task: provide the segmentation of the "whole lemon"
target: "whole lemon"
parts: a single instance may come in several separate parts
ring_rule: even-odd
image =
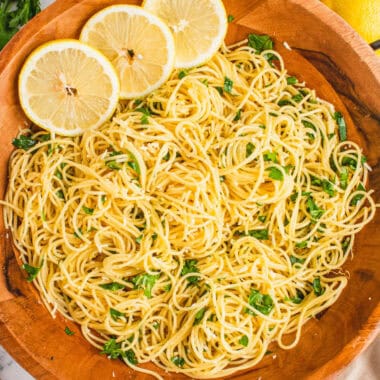
[[[380,39],[380,0],[353,0],[349,1],[345,0],[321,0],[324,3],[336,12],[342,17],[369,43],[373,42]],[[376,54],[380,55],[379,49]]]

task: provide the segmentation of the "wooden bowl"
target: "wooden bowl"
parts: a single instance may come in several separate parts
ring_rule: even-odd
[[[380,61],[369,48],[347,24],[317,0],[225,0],[227,12],[235,16],[235,22],[230,25],[228,38],[230,42],[244,38],[250,29],[273,36],[276,41],[276,49],[282,53],[290,73],[306,81],[309,86],[316,89],[319,96],[330,101],[345,114],[349,125],[349,137],[361,143],[372,167],[371,184],[378,202],[380,191]],[[376,219],[359,234],[355,248],[355,257],[344,266],[350,273],[349,283],[339,300],[318,319],[311,320],[305,325],[300,343],[290,351],[275,350],[276,358],[269,356],[255,368],[235,376],[241,379],[323,379],[337,373],[353,359],[378,333],[380,314],[380,263],[378,256],[380,249],[380,213],[376,213]],[[26,282],[13,251],[10,238],[0,221],[1,246],[0,261],[2,269],[0,276],[0,342],[37,379],[144,379],[149,377],[132,371],[120,361],[111,361],[100,355],[81,335],[78,327],[60,317],[53,320],[41,303],[33,286]],[[60,0],[43,12],[18,33],[0,55],[0,140],[2,147],[0,158],[0,189],[2,197],[6,188],[7,162],[12,148],[11,141],[20,129],[29,123],[19,107],[16,81],[20,68],[28,54],[44,41],[66,37],[78,37],[82,25],[96,11],[112,3],[138,3],[138,1],[72,0]],[[77,333],[69,337],[63,332],[66,324]],[[175,374],[164,374],[165,378],[176,379],[183,378]],[[294,49],[289,51],[283,47],[284,40]]]

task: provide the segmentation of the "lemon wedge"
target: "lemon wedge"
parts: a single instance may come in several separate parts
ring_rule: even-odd
[[[104,53],[114,65],[119,76],[121,87],[120,97],[128,99],[141,97],[146,95],[160,86],[167,80],[173,68],[175,53],[175,48],[173,36],[165,23],[156,16],[139,7],[127,5],[115,5],[103,9],[90,18],[82,29],[80,40],[94,47]]]
[[[322,0],[325,4],[331,8],[347,21],[369,44],[380,39],[380,1],[376,0],[353,0],[349,1],[343,0]],[[380,56],[380,49],[376,53]]]
[[[196,66],[206,62],[217,52],[223,42],[227,31],[228,23],[225,9],[221,0],[145,0],[143,4],[144,9],[157,15],[165,21],[173,33],[175,41],[176,55],[175,68],[188,68]]]
[[[39,47],[28,57],[19,75],[19,97],[22,108],[31,121],[42,128],[60,135],[69,136],[78,135],[91,128],[97,128],[110,118],[114,112],[118,103],[120,86],[117,75],[112,65],[105,56],[91,47],[76,40],[67,39],[51,41]]]

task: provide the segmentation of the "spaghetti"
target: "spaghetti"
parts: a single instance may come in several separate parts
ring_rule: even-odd
[[[175,71],[167,83],[144,99],[121,103],[113,119],[97,130],[87,131],[83,136],[72,138],[46,135],[43,131],[30,132],[31,148],[17,149],[11,157],[9,185],[4,204],[6,226],[11,229],[25,269],[40,292],[45,305],[53,314],[57,311],[80,325],[87,340],[111,358],[121,358],[134,369],[151,373],[137,365],[151,361],[163,369],[183,373],[196,378],[213,378],[228,375],[256,364],[263,358],[270,342],[275,341],[284,349],[294,347],[300,339],[301,330],[306,321],[335,302],[346,285],[347,279],[341,268],[352,249],[355,235],[373,218],[376,206],[365,186],[368,180],[368,167],[359,145],[349,141],[339,141],[337,120],[341,128],[344,122],[331,104],[317,98],[314,92],[287,74],[281,56],[275,51],[256,52],[244,42],[230,49],[225,48],[206,64],[189,71]],[[295,332],[293,343],[285,343],[284,336]]]

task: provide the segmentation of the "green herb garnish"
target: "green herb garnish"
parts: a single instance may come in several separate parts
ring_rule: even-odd
[[[206,311],[206,308],[205,307],[201,309],[195,314],[195,316],[194,320],[193,325],[199,325],[202,320]]]
[[[224,91],[230,94],[232,93],[233,85],[233,81],[229,78],[226,76],[224,80],[224,88],[223,86]]]
[[[28,276],[27,280],[28,282],[32,282],[36,277],[38,273],[39,273],[41,269],[43,264],[43,259],[39,267],[35,267],[25,263],[20,267],[27,272]]]
[[[139,107],[141,108],[136,108],[135,111],[140,112],[143,114],[141,118],[141,124],[145,124],[143,125],[149,124],[149,117],[151,116],[151,112],[149,108],[145,107]]]
[[[296,304],[300,304],[303,300],[305,296],[304,295],[298,288],[296,291],[296,296],[291,298],[290,297],[290,301]]]
[[[85,206],[82,206],[82,210],[88,215],[93,215],[94,211],[94,209],[93,208],[89,208]]]
[[[175,356],[171,358],[171,360],[173,363],[174,364],[178,367],[182,368],[185,364],[185,362],[184,358],[183,358],[179,356]]]
[[[349,175],[348,168],[346,167],[342,167],[342,171],[340,173],[340,186],[344,191],[347,188],[348,184],[348,173]]]
[[[181,70],[178,74],[178,78],[181,79],[182,79],[188,75],[189,71],[187,70]]]
[[[271,38],[267,35],[263,35],[249,34],[248,37],[248,46],[254,49],[256,54],[258,54],[266,50],[272,50],[273,48],[273,42]]]
[[[324,293],[324,289],[322,287],[320,283],[320,277],[316,277],[313,281],[313,289],[316,296],[320,296]]]
[[[152,275],[153,274],[144,273],[146,274],[140,274],[132,278],[131,281],[134,285],[135,290],[136,289],[140,289],[144,290],[144,295],[148,298],[152,298],[152,290],[156,282],[160,277],[160,273],[156,274]]]
[[[138,364],[138,362],[135,353],[132,349],[130,349],[125,352],[125,356],[127,360],[130,364],[134,365]]]
[[[100,284],[99,285],[100,287],[106,290],[115,291],[120,290],[125,288],[126,287],[122,284],[115,282],[110,282],[112,283]]]
[[[270,167],[265,170],[269,171],[269,177],[275,180],[283,181],[284,177],[283,172],[279,169],[276,167]]]
[[[313,196],[309,196],[306,203],[307,209],[307,210],[310,214],[313,220],[320,219],[321,217],[325,212],[325,211],[318,207],[313,198],[311,197]]]
[[[269,315],[269,314],[272,310],[274,306],[273,300],[270,295],[259,293],[261,292],[255,289],[251,289],[251,292],[249,296],[248,301],[249,305],[251,306],[260,312],[265,315]],[[245,308],[245,312],[251,315],[255,315],[255,314],[251,309]]]
[[[118,311],[118,310],[111,308],[110,309],[110,314],[113,320],[117,321],[119,317],[124,317],[125,315],[126,314]]]
[[[292,100],[296,102],[297,103],[301,102],[303,99],[303,95],[300,93],[297,94],[293,96],[292,95]]]
[[[110,160],[112,161],[106,161],[105,163],[108,168],[112,170],[121,170],[122,168],[122,167],[119,163],[114,160]]]
[[[248,158],[253,152],[255,148],[254,144],[250,143],[249,142],[246,146],[246,158]]]
[[[290,261],[292,265],[297,264],[303,264],[305,261],[305,259],[296,257],[296,256],[291,255],[290,257]],[[308,242],[302,242],[302,243],[298,243],[295,245],[299,248],[305,248],[307,247],[307,243]],[[296,245],[299,244],[300,246]]]
[[[62,189],[58,190],[56,193],[57,197],[63,200],[65,200],[65,198],[64,193]]]
[[[66,334],[70,336],[74,335],[75,333],[74,332],[70,330],[70,328],[66,326],[64,331],[65,331]]]
[[[292,76],[286,78],[288,86],[289,85],[293,85],[297,83],[298,82],[296,77]]]
[[[269,240],[269,233],[268,229],[257,229],[255,230],[250,230],[248,231],[248,235],[255,238],[259,240]]]
[[[277,163],[278,162],[277,157],[277,153],[275,152],[267,152],[263,154],[264,161],[271,161],[275,163]]]
[[[360,194],[356,194],[352,199],[350,203],[351,206],[355,206],[359,203],[361,199],[363,199],[365,195],[362,193],[358,193]],[[365,192],[366,190],[364,186],[360,183],[357,188],[356,191]]]
[[[2,0],[0,3],[0,51],[19,29],[38,13],[39,13],[41,9],[39,0],[20,0],[16,1],[6,0]]]
[[[249,342],[248,336],[244,335],[239,339],[239,343],[243,346],[247,347]]]
[[[17,138],[13,139],[12,144],[17,148],[22,149],[26,151],[33,147],[37,144],[37,141],[32,139],[31,137],[25,135],[21,135]],[[1,40],[1,30],[0,32],[0,42]],[[0,13],[1,11],[1,4],[0,6]]]
[[[222,96],[224,92],[222,87],[218,86],[215,87],[215,88],[219,93],[221,96]]]
[[[117,359],[120,357],[126,357],[126,353],[121,348],[121,343],[116,342],[116,339],[113,338],[104,343],[103,350],[99,353],[104,354],[106,354],[109,358],[113,359]]]
[[[181,271],[181,276],[184,276],[190,273],[199,273],[199,270],[197,266],[198,262],[196,259],[187,259],[189,260],[185,260],[183,267]],[[191,284],[198,282],[199,278],[199,276],[189,276],[187,279],[187,281]]]
[[[236,114],[233,120],[234,121],[239,121],[241,118],[241,113],[242,111],[243,110],[239,109]]]
[[[339,132],[340,140],[342,141],[346,141],[347,139],[347,129],[345,121],[343,116],[341,112],[335,112],[333,116],[337,123]]]
[[[227,19],[228,23],[230,23],[234,21],[235,17],[232,15],[228,15]]]

